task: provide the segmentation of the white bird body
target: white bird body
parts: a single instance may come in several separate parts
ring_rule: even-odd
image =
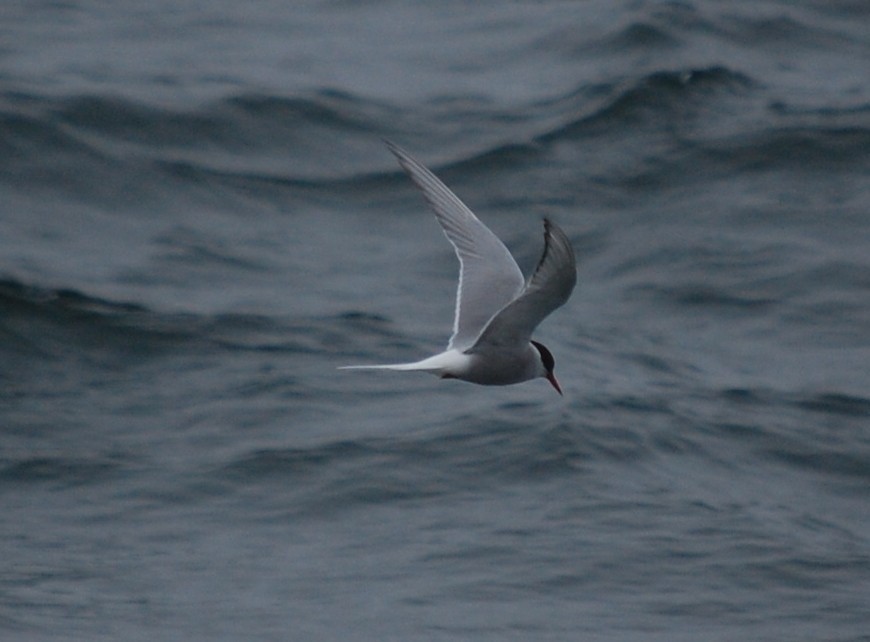
[[[450,349],[417,362],[393,364],[353,366],[345,366],[340,369],[372,369],[428,372],[444,378],[454,378],[484,385],[506,385],[518,383],[539,377],[545,377],[546,373],[537,350],[530,342],[524,350],[489,350],[478,353],[471,353]]]
[[[561,389],[553,373],[554,361],[548,349],[531,338],[532,332],[544,318],[567,301],[576,283],[576,264],[572,247],[565,233],[553,223],[545,219],[545,248],[537,267],[527,283],[507,248],[437,177],[398,146],[386,143],[433,209],[460,262],[460,272],[453,331],[446,351],[416,362],[380,365],[345,366],[344,369],[374,369],[429,372],[444,378],[454,378],[485,385],[508,385],[544,376],[561,395]]]

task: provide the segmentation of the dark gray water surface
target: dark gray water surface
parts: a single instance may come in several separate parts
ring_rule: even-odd
[[[867,640],[870,616],[870,5],[865,2],[220,2],[126,2],[6,2],[0,10],[0,631],[3,640]],[[544,323],[536,336],[555,353],[564,399],[541,380],[507,388],[486,388],[414,374],[337,372],[337,365],[419,359],[444,347],[450,331],[457,265],[433,217],[380,141],[394,139],[435,170],[506,242],[527,271],[541,252],[543,215],[565,227],[577,250],[580,282],[572,300]]]

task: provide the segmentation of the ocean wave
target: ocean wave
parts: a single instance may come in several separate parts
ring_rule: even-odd
[[[279,484],[287,488],[290,494],[298,484],[300,495],[294,498],[294,510],[329,512],[361,505],[413,501],[487,487],[520,480],[539,481],[556,476],[575,473],[583,467],[589,452],[578,432],[563,428],[536,431],[501,421],[492,421],[486,427],[466,426],[461,433],[456,431],[427,438],[391,438],[344,440],[301,448],[281,448],[260,450],[246,454],[214,471],[213,478],[222,480],[231,479],[240,487]]]
[[[49,97],[8,92],[0,95],[0,122],[4,123],[0,148],[16,151],[18,160],[63,150],[115,157],[118,152],[137,153],[169,162],[196,163],[219,170],[229,154],[250,159],[271,149],[293,154],[297,173],[271,174],[285,177],[314,178],[298,171],[298,151],[341,141],[342,156],[361,138],[368,146],[400,119],[404,111],[399,107],[340,92],[322,91],[305,96],[283,96],[249,93],[236,94],[187,110],[156,106],[116,96],[88,95]],[[548,131],[538,132],[530,142],[539,143],[569,135],[584,123],[623,122],[633,111],[650,109],[662,111],[662,117],[690,97],[753,85],[745,75],[718,66],[709,68],[661,71],[611,84],[581,87],[565,95],[531,105],[519,105],[509,112],[494,106],[475,113],[478,119],[544,122],[562,114],[582,114]],[[453,162],[467,162],[505,149],[480,149]],[[341,158],[330,157],[333,166],[342,167]],[[456,107],[439,105],[434,110],[447,109],[455,114]],[[521,150],[524,141],[515,141]],[[597,104],[591,99],[601,97]]]
[[[326,182],[347,180],[372,171],[361,149],[368,149],[394,115],[390,107],[337,92],[321,91],[308,96],[290,97],[247,93],[231,96],[187,110],[157,106],[122,97],[86,94],[63,97],[28,95],[10,92],[0,95],[0,168],[9,189],[61,190],[64,194],[89,201],[116,203],[118,199],[164,194],[168,182],[176,191],[191,186],[233,182],[243,189],[253,182],[305,188]]]
[[[122,468],[122,462],[116,458],[79,458],[60,456],[37,456],[18,459],[6,459],[0,463],[0,479],[10,484],[35,483],[49,483],[65,488],[81,485],[105,483]]]
[[[572,53],[583,55],[625,55],[631,52],[642,51],[673,49],[681,45],[683,41],[669,26],[649,20],[634,20],[599,39],[594,39],[574,48]]]
[[[773,463],[851,483],[870,477],[870,463],[860,447],[860,435],[848,433],[819,437],[826,432],[792,427],[818,424],[803,414],[829,415],[834,421],[830,430],[843,430],[842,418],[856,426],[868,416],[868,399],[835,392],[796,394],[761,388],[729,388],[703,391],[719,404],[715,419],[687,411],[694,401],[651,395],[600,395],[574,402],[584,421],[564,421],[541,412],[540,404],[502,404],[484,417],[477,415],[446,417],[442,429],[414,435],[327,440],[311,445],[250,449],[203,473],[206,485],[219,484],[239,496],[273,496],[272,487],[281,487],[281,499],[269,509],[322,515],[369,505],[425,501],[434,497],[457,496],[519,484],[544,484],[567,477],[586,480],[578,483],[595,485],[597,473],[623,469],[666,472],[681,469],[690,461],[724,470],[746,470]]]
[[[770,459],[806,471],[839,478],[853,478],[861,480],[865,484],[870,481],[870,458],[846,446],[842,448],[834,448],[815,443],[809,444],[792,442],[769,446],[763,453]]]
[[[535,140],[541,144],[600,133],[617,127],[636,126],[643,121],[662,124],[680,116],[685,118],[693,109],[696,113],[704,101],[717,102],[723,96],[743,95],[757,83],[749,76],[722,66],[714,67],[662,70],[597,86],[591,95],[588,88],[583,88],[561,99],[553,108],[574,116],[549,131],[540,133]]]
[[[114,301],[89,295],[73,289],[30,286],[14,280],[0,281],[0,308],[4,313],[0,322],[0,353],[59,358],[68,358],[80,352],[99,352],[121,359],[136,355],[142,357],[173,354],[185,345],[189,348],[204,340],[215,343],[222,334],[230,334],[237,321],[231,314],[226,320],[185,314],[160,314],[137,303]]]
[[[245,150],[280,145],[299,136],[300,127],[307,126],[331,130],[370,132],[373,126],[394,113],[395,108],[340,92],[324,90],[305,96],[285,96],[251,93],[236,94],[189,109],[163,107],[119,96],[95,94],[82,94],[67,96],[42,96],[17,92],[0,93],[0,117],[6,126],[3,131],[9,136],[29,124],[33,127],[37,125],[63,127],[72,132],[89,132],[105,138],[146,146],[181,148],[209,144],[220,148]]]
[[[92,196],[114,184],[118,191],[164,190],[161,181],[172,180],[176,189],[186,184],[230,187],[344,191],[376,188],[399,176],[386,154],[373,165],[370,152],[382,136],[410,134],[402,107],[339,92],[324,90],[297,97],[242,92],[187,109],[162,107],[115,96],[91,95],[48,97],[7,92],[0,95],[0,149],[9,187],[67,185],[72,192]],[[848,163],[865,156],[870,134],[859,105],[811,110],[772,100],[764,125],[750,124],[735,117],[731,132],[711,131],[699,124],[712,108],[723,114],[738,114],[763,96],[763,83],[725,65],[655,71],[606,83],[584,84],[561,96],[511,107],[479,106],[472,116],[482,131],[502,131],[504,121],[512,122],[510,139],[482,137],[481,146],[471,149],[450,139],[443,141],[453,156],[435,165],[436,170],[474,172],[479,167],[508,167],[534,161],[544,147],[607,134],[614,142],[648,128],[671,133],[673,154],[655,164],[661,172],[684,172],[687,165],[752,169],[760,164]],[[452,118],[463,118],[463,110],[436,102],[427,106],[430,120],[446,109]]]
[[[827,51],[841,51],[845,53],[851,49],[863,49],[866,44],[859,31],[853,34],[842,28],[841,24],[836,28],[827,25],[816,16],[805,15],[801,16],[795,12],[775,14],[741,15],[736,13],[722,16],[716,23],[715,33],[743,47],[756,48],[767,50],[786,49],[790,54],[797,49],[804,51],[815,48]]]
[[[512,136],[508,138],[483,136],[481,144],[473,148],[451,137],[441,142],[449,150],[447,159],[429,165],[440,175],[462,174],[465,178],[500,169],[513,169],[534,163],[544,150],[557,144],[609,133],[618,138],[631,133],[639,127],[660,125],[702,110],[705,102],[716,104],[723,98],[738,98],[759,85],[748,76],[721,66],[658,71],[619,81],[580,86],[560,96],[506,109],[495,106],[477,109],[472,116],[482,131],[501,130],[500,124],[510,121]],[[386,179],[402,178],[398,171],[388,165],[386,170],[363,171],[347,177],[318,182],[321,187],[364,189],[379,186]],[[452,119],[463,118],[461,110],[449,105]],[[380,131],[389,131],[393,122],[380,126]],[[437,113],[442,104],[428,105]],[[410,139],[418,136],[408,132]]]
[[[801,397],[793,400],[794,405],[802,409],[820,413],[858,417],[870,418],[870,398],[861,397],[842,393],[824,392]]]
[[[335,507],[416,499],[514,483],[539,483],[565,476],[585,475],[594,465],[638,465],[654,459],[657,454],[672,454],[675,448],[701,452],[700,446],[678,446],[679,438],[651,440],[635,422],[639,417],[674,417],[668,407],[637,397],[617,396],[608,400],[598,399],[586,409],[590,420],[582,425],[556,419],[532,424],[529,418],[542,416],[540,404],[504,404],[486,416],[452,416],[442,430],[423,435],[336,440],[303,447],[258,449],[241,455],[212,472],[215,479],[232,479],[242,486],[278,483],[291,488],[297,483],[307,488],[319,508],[325,501]],[[602,419],[606,415],[626,418],[625,427],[614,426],[614,421]]]
[[[0,182],[7,190],[24,193],[29,201],[35,195],[57,194],[64,202],[77,201],[111,210],[143,207],[149,210],[166,208],[170,197],[174,203],[186,197],[200,199],[204,189],[213,194],[280,194],[282,199],[294,194],[315,198],[345,199],[353,192],[378,190],[387,181],[398,181],[398,175],[384,152],[381,172],[371,168],[369,154],[372,145],[381,145],[378,126],[363,132],[357,123],[344,130],[333,127],[343,116],[331,117],[329,108],[314,101],[245,95],[232,97],[194,113],[158,109],[120,99],[88,96],[54,100],[34,99],[37,105],[33,110],[0,109]],[[294,113],[304,120],[281,120],[282,113]],[[319,120],[319,131],[304,119]]]
[[[440,171],[464,170],[473,172],[478,165],[499,167],[516,165],[535,159],[545,148],[561,142],[568,142],[609,132],[619,138],[647,122],[658,126],[701,109],[705,102],[717,103],[724,97],[740,97],[759,85],[749,76],[722,66],[657,71],[610,82],[580,86],[560,96],[516,108],[509,114],[494,109],[491,118],[503,120],[511,116],[516,122],[516,129],[526,134],[510,141],[471,151],[439,166]]]
[[[804,392],[787,392],[766,388],[730,388],[720,391],[719,395],[734,420],[726,422],[715,421],[704,427],[704,432],[717,435],[742,448],[748,448],[763,460],[772,461],[805,471],[840,479],[870,479],[870,461],[862,428],[870,414],[870,399],[858,395],[832,390],[812,390]]]
[[[806,170],[814,168],[829,170],[834,166],[839,170],[861,172],[866,172],[870,142],[870,127],[841,127],[818,124],[810,127],[786,126],[775,126],[702,143],[694,154],[682,160],[679,166],[684,167],[692,163],[702,163],[717,172],[746,172],[775,169],[789,169]]]
[[[121,359],[133,357],[154,358],[192,352],[278,352],[295,354],[324,353],[352,353],[353,341],[372,340],[384,342],[392,346],[408,347],[406,343],[382,317],[356,312],[325,316],[297,316],[292,318],[245,313],[200,314],[185,312],[165,312],[153,310],[139,303],[110,300],[67,288],[51,288],[29,285],[7,278],[0,282],[0,353],[22,357],[69,357],[78,352],[99,352]]]

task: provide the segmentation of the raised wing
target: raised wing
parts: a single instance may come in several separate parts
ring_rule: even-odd
[[[481,334],[474,347],[494,346],[515,347],[525,345],[531,338],[531,334],[544,318],[568,300],[576,284],[576,262],[573,249],[567,236],[557,225],[545,219],[545,248],[537,267],[521,294],[494,316]]]
[[[507,248],[459,199],[441,180],[397,145],[385,140],[388,147],[422,193],[434,212],[446,236],[453,246],[460,263],[460,271],[453,330],[448,346],[462,351],[473,345],[486,325],[498,311],[515,299],[523,289],[524,281],[522,273]]]

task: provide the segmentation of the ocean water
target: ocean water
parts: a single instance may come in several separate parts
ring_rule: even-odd
[[[860,1],[500,2],[130,2],[12,0],[0,7],[0,636],[4,640],[867,640],[870,625],[870,5]],[[419,359],[444,347],[450,332],[457,265],[431,213],[380,140],[395,140],[438,173],[507,244],[527,272],[542,250],[542,217],[552,217],[569,233],[578,255],[579,281],[572,299],[543,323],[535,336],[554,351],[563,399],[543,380],[495,389],[414,374],[339,372],[337,365]]]

